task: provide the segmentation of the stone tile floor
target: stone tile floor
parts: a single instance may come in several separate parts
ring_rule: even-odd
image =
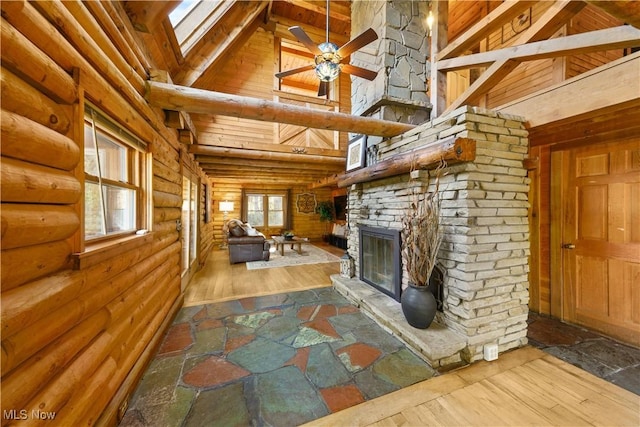
[[[528,334],[529,344],[595,375],[639,395],[640,395],[640,349],[623,344],[585,329],[567,324],[535,313],[530,313],[528,321]]]
[[[437,375],[430,367],[331,288],[319,289],[182,308],[132,398],[120,426],[247,426],[293,426],[318,418]],[[579,327],[573,326],[530,312],[528,337],[530,344],[640,396],[640,350],[617,342]]]
[[[120,426],[207,426],[258,425],[291,426],[301,424],[437,375],[427,364],[331,288],[321,288],[312,290],[182,308],[132,398]]]

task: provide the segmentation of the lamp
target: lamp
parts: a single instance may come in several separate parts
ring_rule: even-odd
[[[228,213],[233,211],[234,209],[234,204],[233,202],[225,201],[221,201],[219,204],[219,208],[223,213],[223,220],[227,220],[227,215]]]
[[[221,201],[219,204],[219,208],[223,213],[223,227],[222,225],[223,232],[223,236],[225,240],[220,247],[222,249],[226,249],[228,246],[226,238],[228,238],[227,233],[226,227],[227,223],[227,217],[228,213],[234,210],[234,203],[227,201]]]

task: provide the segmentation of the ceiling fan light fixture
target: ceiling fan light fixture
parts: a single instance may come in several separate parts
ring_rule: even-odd
[[[341,57],[337,54],[338,46],[330,42],[324,42],[317,46],[322,53],[323,54],[315,56],[315,61],[316,65],[315,70],[316,74],[321,81],[328,82],[335,80],[338,76],[340,72],[340,63]]]
[[[317,64],[315,68],[316,74],[320,80],[326,82],[330,82],[336,79],[340,72],[340,65],[331,61],[324,61]]]

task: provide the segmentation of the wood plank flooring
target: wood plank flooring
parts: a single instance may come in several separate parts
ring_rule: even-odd
[[[209,255],[202,269],[196,273],[185,291],[185,307],[248,297],[253,296],[260,296],[308,289],[326,286],[331,286],[330,275],[339,274],[339,262],[296,266],[253,270],[247,270],[245,263],[229,264],[228,250],[213,250]],[[344,254],[344,250],[326,244],[318,243],[317,246],[340,257]]]
[[[640,396],[634,394],[532,347],[526,347],[503,354],[494,362],[477,362],[472,365],[414,385],[311,422],[305,426],[498,426],[530,426],[534,425],[557,426],[640,426]]]

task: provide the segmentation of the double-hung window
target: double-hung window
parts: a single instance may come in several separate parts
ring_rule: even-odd
[[[144,228],[144,206],[142,190],[146,146],[143,142],[117,125],[94,107],[87,105],[85,111],[84,134],[84,182],[85,186],[84,215],[84,233],[85,241],[92,241],[103,238],[134,233],[137,229]]]
[[[282,194],[246,193],[247,220],[253,227],[268,228],[280,228],[284,227],[285,221],[286,194]]]

